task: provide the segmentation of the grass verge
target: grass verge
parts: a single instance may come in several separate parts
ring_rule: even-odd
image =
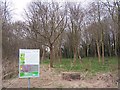
[[[76,71],[85,72],[87,71],[92,73],[103,72],[109,72],[114,71],[118,69],[118,59],[115,57],[105,57],[105,64],[103,65],[101,61],[99,64],[98,59],[99,58],[88,57],[90,58],[86,57],[88,58],[82,58],[82,63],[80,63],[80,62],[77,58],[75,66],[72,62],[73,62],[73,59],[64,59],[66,58],[62,59],[61,63],[60,64],[59,60],[56,60],[54,63],[54,68],[58,69],[56,70],[69,71]],[[44,64],[49,64],[50,60],[48,59],[46,60],[45,60],[41,63]]]

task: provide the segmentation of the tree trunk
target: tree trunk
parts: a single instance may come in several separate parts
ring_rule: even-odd
[[[87,45],[87,58],[89,55],[89,45]]]
[[[57,54],[56,56],[57,51],[55,45],[54,43],[54,48],[52,45],[52,57],[53,63],[55,58],[58,59]]]
[[[108,48],[110,58],[112,54],[111,53],[111,46],[110,42],[110,38],[109,36]]]
[[[80,55],[80,49],[78,49],[78,57],[80,61],[80,63],[82,63],[82,59]]]
[[[100,58],[101,58],[99,46],[98,41],[96,43],[97,45],[97,49],[98,59],[99,63],[101,61]]]
[[[115,46],[114,51],[115,49],[115,56],[117,56],[117,40],[115,35]]]
[[[76,47],[74,47],[74,66],[76,63],[77,52]]]
[[[53,68],[53,45],[50,45],[50,67]]]
[[[113,32],[113,44],[114,42],[113,49],[114,54],[116,57],[116,36]]]
[[[109,53],[110,58],[112,56],[111,51],[111,47],[110,45],[108,49]]]
[[[101,38],[102,50],[102,64],[104,64],[104,38],[103,27],[102,29]]]
[[[117,35],[118,39],[117,40],[117,54],[120,59],[120,4],[118,2],[118,28],[117,33],[118,31]],[[119,66],[119,68],[120,68],[120,67]]]
[[[102,40],[102,62],[104,65],[104,44]]]
[[[45,49],[43,47],[43,53],[42,54],[41,61],[43,61],[45,56]]]
[[[72,80],[80,80],[81,77],[79,72],[62,72],[62,79],[65,80],[71,81]]]
[[[61,64],[62,62],[62,51],[60,47],[59,48],[59,58]]]
[[[97,51],[96,48],[94,49],[94,57],[97,57],[96,52]],[[96,46],[95,46],[96,47]]]

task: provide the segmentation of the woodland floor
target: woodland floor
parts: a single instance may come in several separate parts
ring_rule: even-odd
[[[90,76],[86,71],[83,75],[83,73],[81,74],[85,77],[83,77],[79,80],[63,80],[61,74],[61,72],[57,72],[57,70],[53,69],[49,69],[48,65],[41,65],[40,73],[40,77],[38,78],[31,78],[31,88],[116,88],[118,87],[117,78],[118,80],[117,73],[118,72],[115,72],[99,73],[95,75]],[[3,85],[3,87],[8,88],[27,88],[28,84],[28,80],[26,79],[21,79],[17,77],[15,78],[13,78],[8,80],[4,80],[2,81]]]

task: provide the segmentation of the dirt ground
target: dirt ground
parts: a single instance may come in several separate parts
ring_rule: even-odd
[[[117,88],[118,86],[118,84],[116,80],[118,79],[117,75],[109,72],[104,74],[105,73],[100,73],[91,77],[91,76],[82,77],[80,80],[63,80],[61,75],[62,74],[53,69],[49,69],[48,66],[44,66],[46,65],[42,66],[41,65],[40,73],[40,77],[38,78],[32,78],[30,79],[31,83],[31,88],[108,88],[106,87],[111,88]],[[11,79],[7,80],[3,80],[3,87],[8,88],[27,88],[28,86],[28,80],[26,79],[21,79],[16,77],[16,78]]]

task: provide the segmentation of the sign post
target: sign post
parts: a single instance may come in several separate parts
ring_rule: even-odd
[[[28,90],[30,89],[30,78],[28,78]]]
[[[39,71],[40,67],[39,61],[40,57],[39,59],[40,54],[39,53],[39,49],[19,49],[19,78],[28,78],[28,90],[30,87],[30,78],[35,77],[39,77],[39,73],[40,69]]]

